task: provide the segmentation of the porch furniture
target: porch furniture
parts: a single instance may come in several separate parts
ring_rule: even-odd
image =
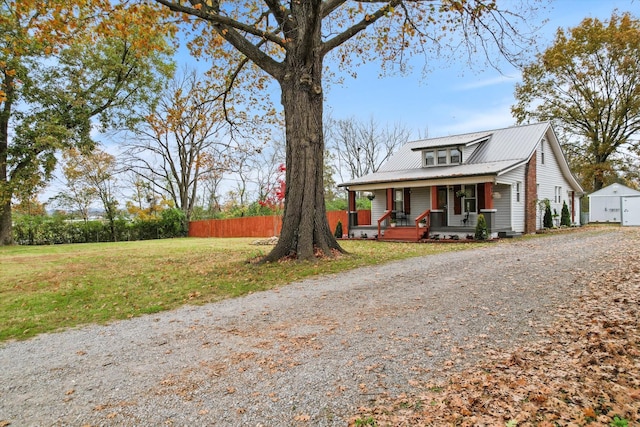
[[[399,211],[397,211],[395,215],[396,220],[399,226],[400,225],[404,225],[404,226],[408,225],[408,216],[406,213]]]
[[[466,226],[469,221],[470,212],[468,211],[467,211],[464,217],[461,221],[462,224]]]

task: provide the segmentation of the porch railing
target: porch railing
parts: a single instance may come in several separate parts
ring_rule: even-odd
[[[391,210],[387,210],[377,221],[378,240],[379,238],[380,240],[381,232],[381,223],[383,222],[391,216],[392,212]]]
[[[430,209],[424,212],[417,217],[416,217],[415,221],[416,233],[417,240],[420,240],[421,236],[421,229],[419,225],[424,218],[425,222],[425,227],[423,227],[424,231],[425,231],[427,236],[429,235],[430,221],[430,213],[431,213]]]

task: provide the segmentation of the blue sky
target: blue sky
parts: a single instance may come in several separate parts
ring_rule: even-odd
[[[509,111],[514,102],[514,87],[520,80],[519,70],[506,66],[501,72],[485,67],[484,71],[470,69],[463,60],[456,62],[433,64],[433,71],[423,77],[419,68],[412,74],[401,77],[378,78],[379,68],[375,63],[357,69],[358,79],[346,78],[343,86],[334,85],[325,89],[326,93],[325,111],[329,111],[334,118],[355,117],[366,121],[371,116],[383,123],[401,122],[413,131],[414,140],[428,132],[428,136],[432,137],[504,127],[516,124]],[[585,17],[594,17],[604,20],[608,19],[616,8],[620,12],[631,11],[636,17],[640,15],[640,0],[557,0],[550,3],[547,16],[540,16],[549,20],[540,31],[538,49],[543,50],[551,44],[558,27],[568,28],[577,26]],[[506,0],[507,6],[509,1],[514,2],[519,0]]]
[[[380,70],[379,63],[374,62],[357,68],[357,78],[345,77],[343,84],[325,84],[325,113],[336,119],[355,118],[366,122],[371,116],[383,125],[400,123],[412,131],[412,139],[432,137],[506,127],[516,124],[509,110],[515,101],[513,95],[515,86],[520,80],[520,72],[513,67],[505,66],[500,72],[479,63],[475,69],[469,69],[468,64],[461,61],[434,61],[428,74],[422,75],[421,64],[417,64],[413,73],[407,75],[379,78]],[[640,0],[555,0],[547,7],[548,14],[539,18],[548,20],[539,33],[538,49],[543,50],[551,44],[558,27],[568,28],[576,26],[586,17],[596,17],[602,20],[607,20],[615,9],[621,12],[629,11],[640,18]],[[42,197],[43,201],[62,190],[60,182],[55,179]],[[270,89],[274,102],[279,102],[278,86],[274,83]],[[195,65],[195,61],[187,56],[178,57],[179,67],[185,62]],[[106,140],[107,150],[115,153],[120,150]],[[500,4],[518,3],[529,0],[500,0]],[[233,177],[226,177],[231,187],[234,181]],[[206,61],[201,60],[199,66],[205,66]]]

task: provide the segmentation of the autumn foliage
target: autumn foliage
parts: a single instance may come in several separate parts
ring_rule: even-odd
[[[611,267],[593,277],[576,271],[577,293],[571,305],[563,307],[557,321],[542,331],[540,339],[523,347],[511,349],[494,349],[488,352],[488,359],[472,368],[452,375],[443,383],[416,384],[415,394],[378,400],[376,407],[360,408],[358,416],[352,418],[350,427],[364,420],[375,421],[377,426],[429,426],[433,425],[538,427],[599,425],[604,426],[640,425],[640,333],[637,323],[640,318],[640,248],[625,244],[625,249],[608,258]],[[636,229],[627,232],[637,234]]]
[[[282,210],[285,197],[286,185],[284,177],[284,173],[286,172],[286,168],[284,164],[280,164],[278,168],[278,174],[274,183],[266,189],[266,194],[264,198],[258,202],[260,205],[268,208],[275,213]]]

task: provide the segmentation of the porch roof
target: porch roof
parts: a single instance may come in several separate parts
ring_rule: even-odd
[[[381,171],[340,184],[341,187],[358,186],[385,183],[392,183],[425,180],[453,180],[468,177],[491,176],[497,176],[504,171],[509,170],[522,161],[520,160],[504,160],[502,161],[455,165],[430,168],[418,168],[388,171]]]

